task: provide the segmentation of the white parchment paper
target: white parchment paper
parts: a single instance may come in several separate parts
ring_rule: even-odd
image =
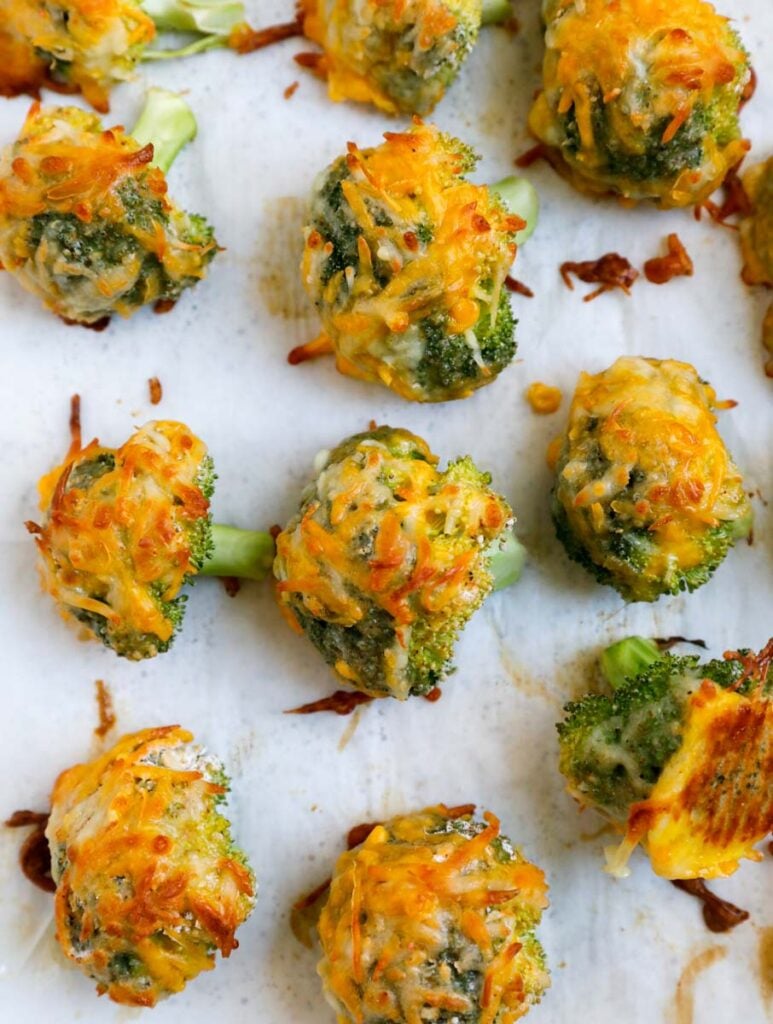
[[[708,933],[696,902],[653,875],[643,854],[634,857],[628,880],[604,875],[599,819],[578,813],[556,770],[555,722],[565,701],[585,691],[600,647],[631,632],[705,638],[713,655],[742,645],[759,648],[772,632],[771,512],[773,497],[771,383],[763,377],[759,327],[766,298],[742,287],[736,234],[682,212],[633,209],[580,197],[542,164],[526,172],[541,193],[542,213],[537,232],[518,257],[514,272],[536,295],[513,300],[520,321],[518,360],[493,386],[462,402],[422,407],[338,375],[329,361],[291,368],[284,355],[316,330],[297,275],[304,204],[313,176],[352,140],[373,145],[392,124],[370,109],[328,103],[322,85],[291,62],[304,43],[291,41],[244,59],[223,52],[145,69],[138,81],[116,91],[108,123],[133,124],[147,81],[188,91],[201,131],[169,174],[177,201],[210,217],[226,250],[215,262],[209,278],[165,317],[146,311],[99,334],[63,325],[0,273],[2,449],[0,468],[0,620],[3,626],[0,817],[20,807],[44,808],[56,773],[96,752],[94,680],[105,678],[115,698],[119,732],[178,721],[225,759],[233,777],[232,818],[261,882],[259,903],[232,958],[153,1011],[154,1022],[333,1024],[315,973],[316,955],[297,944],[287,924],[290,904],[328,875],[350,826],[440,801],[473,802],[500,815],[504,829],[549,875],[552,905],[541,927],[554,985],[528,1019],[536,1024],[689,1024],[762,1024],[768,1017],[759,974],[764,928],[771,925],[771,862],[747,865],[714,888],[751,911],[751,920],[724,937]],[[139,665],[124,662],[95,643],[80,643],[39,589],[33,544],[21,523],[37,514],[35,480],[65,452],[69,396],[82,394],[84,435],[116,446],[148,418],[181,418],[209,444],[220,476],[213,508],[218,521],[262,527],[287,521],[316,452],[375,421],[416,430],[444,460],[469,451],[511,501],[531,559],[518,587],[492,598],[470,624],[458,648],[458,667],[438,703],[380,701],[347,720],[331,715],[286,717],[283,710],[328,694],[335,685],[312,646],[286,629],[267,585],[249,584],[232,600],[216,581],[202,581],[191,594],[184,630],[170,653]],[[563,426],[569,396],[581,368],[597,372],[623,353],[686,359],[739,407],[722,415],[721,428],[755,496],[755,544],[736,548],[710,584],[691,595],[630,607],[566,559],[549,524],[545,447]],[[0,1020],[7,1022],[125,1022],[146,1014],[98,1000],[89,981],[66,964],[53,941],[50,898],[29,886],[16,867],[20,833],[0,829]],[[489,29],[433,120],[482,152],[479,180],[497,180],[529,145],[524,124],[542,60],[537,0],[518,0],[519,35]],[[640,279],[629,299],[617,291],[584,305],[584,284],[570,294],[559,279],[558,263],[618,250],[638,266],[660,251],[669,231],[677,231],[695,261],[695,275],[658,288]],[[773,15],[769,0],[727,0],[760,78],[757,94],[742,116],[757,159],[773,149]],[[561,386],[566,399],[558,415],[541,419],[529,411],[522,392],[535,379]],[[695,955],[713,945],[726,954],[696,979],[693,1011],[682,972]],[[0,101],[0,143],[15,138],[28,105],[24,98]],[[290,0],[252,0],[249,17],[258,26],[288,19]],[[164,386],[163,402],[151,408],[146,379],[157,374]],[[296,79],[301,85],[289,101],[282,91]]]

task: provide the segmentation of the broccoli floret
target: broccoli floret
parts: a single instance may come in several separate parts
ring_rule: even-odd
[[[181,590],[199,574],[261,579],[270,571],[275,546],[269,534],[213,524],[208,510],[216,479],[213,462],[202,443],[182,424],[162,421],[145,425],[120,450],[102,449],[95,441],[85,449],[69,454],[66,462],[42,479],[40,487],[45,518],[36,538],[42,556],[45,586],[65,612],[121,656],[136,660],[151,657],[168,650],[183,621],[187,596]],[[124,472],[128,462],[133,472]]]
[[[348,439],[318,459],[318,476],[304,492],[301,508],[278,538],[274,569],[280,605],[293,623],[305,632],[341,680],[374,697],[393,696],[403,699],[432,690],[450,670],[454,645],[460,631],[497,582],[504,586],[516,580],[523,560],[522,550],[509,532],[510,511],[504,500],[489,489],[490,477],[479,471],[468,457],[455,461],[441,474],[426,443],[406,431],[383,427]]]
[[[211,228],[203,217],[190,215],[174,206],[167,196],[164,175],[181,146],[195,135],[196,125],[191,111],[178,95],[153,88],[132,137],[119,128],[104,132],[99,119],[76,108],[32,109],[19,140],[7,150],[0,163],[0,188],[5,199],[0,214],[0,260],[22,285],[40,297],[51,310],[69,321],[94,325],[116,313],[127,317],[147,303],[176,301],[184,291],[202,279],[218,248]],[[14,169],[19,166],[27,168],[21,177]]]

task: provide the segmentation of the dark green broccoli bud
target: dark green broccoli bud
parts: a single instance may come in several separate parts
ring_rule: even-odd
[[[184,425],[166,420],[147,424],[118,449],[104,449],[95,441],[82,450],[77,444],[63,463],[40,481],[43,526],[31,524],[42,558],[44,588],[54,597],[64,615],[79,622],[116,653],[135,661],[167,651],[182,623],[187,596],[181,591],[198,573],[260,580],[270,572],[274,551],[273,540],[268,534],[212,524],[209,509],[215,478],[213,464],[203,443]]]
[[[533,133],[560,157],[558,168],[581,190],[599,193],[616,193],[629,200],[654,200],[663,208],[699,204],[720,185],[729,171],[742,159],[750,144],[739,135],[738,110],[750,73],[748,57],[728,21],[703,0],[676,0],[672,3],[654,3],[648,0],[543,0],[543,12],[546,23],[546,52],[543,68],[544,86],[528,118]]]
[[[55,313],[70,322],[98,325],[115,313],[128,317],[145,304],[159,303],[166,307],[203,278],[219,247],[206,220],[177,208],[169,199],[164,175],[180,148],[196,134],[196,122],[188,106],[178,95],[153,88],[137,125],[137,136],[126,135],[120,127],[105,131],[97,117],[76,108],[31,109],[19,139],[0,157],[0,258],[5,269]]]
[[[443,473],[425,442],[406,431],[383,427],[349,438],[331,452],[322,452],[315,467],[318,475],[304,493],[300,510],[278,537],[274,569],[280,605],[294,629],[305,632],[340,679],[371,696],[405,698],[430,692],[449,672],[457,635],[497,582],[504,586],[517,579],[523,559],[522,550],[509,531],[511,512],[506,502],[489,488],[490,476],[479,471],[468,457],[456,460]]]
[[[694,590],[707,581],[738,539],[749,535],[753,512],[740,475],[715,427],[714,408],[723,408],[710,385],[700,380],[693,366],[678,361],[623,357],[602,373],[581,375],[571,406],[567,431],[553,450],[556,474],[552,497],[552,512],[557,534],[570,557],[592,572],[600,582],[611,585],[628,601],[653,601],[662,595]]]
[[[565,706],[566,718],[559,725],[560,769],[572,794],[583,806],[591,806],[627,831],[624,860],[638,841],[645,844],[657,872],[673,878],[704,877],[731,873],[741,857],[755,858],[752,848],[769,830],[773,808],[771,795],[773,707],[771,703],[773,640],[757,659],[742,651],[726,655],[726,660],[701,663],[698,657],[659,654],[654,643],[632,636],[602,653],[601,667],[614,687],[613,695],[593,694]]]
[[[414,401],[441,401],[463,398],[490,382],[512,361],[516,348],[513,317],[504,284],[515,254],[517,235],[533,229],[537,212],[536,193],[527,182],[510,178],[491,189],[471,183],[463,175],[474,167],[476,157],[467,146],[427,125],[417,123],[404,133],[387,133],[383,145],[362,152],[354,145],[319,178],[313,194],[302,267],[303,283],[319,310],[324,334],[290,354],[291,363],[334,350],[340,372],[389,387],[403,397]]]

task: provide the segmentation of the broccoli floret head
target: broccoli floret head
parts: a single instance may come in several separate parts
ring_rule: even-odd
[[[462,398],[495,379],[515,356],[514,323],[504,283],[515,254],[515,236],[523,221],[507,212],[495,192],[470,182],[463,175],[474,166],[475,157],[468,147],[427,125],[417,124],[404,133],[388,133],[382,146],[362,151],[351,145],[348,155],[337,160],[317,181],[312,200],[302,267],[303,283],[320,311],[324,332],[334,348],[340,372],[385,385],[409,400],[440,401]]]
[[[149,729],[123,737],[109,750],[89,763],[76,765],[60,775],[53,790],[47,836],[51,852],[53,878],[56,884],[56,937],[64,953],[116,1003],[149,1007],[177,992],[202,971],[213,969],[217,949],[226,957],[236,946],[235,933],[254,907],[256,888],[254,876],[242,851],[233,842],[223,806],[230,783],[221,762],[193,744],[191,734],[176,726]]]
[[[674,3],[653,3],[649,0],[587,0],[560,4],[547,0],[543,6],[546,23],[546,53],[543,70],[544,88],[531,111],[530,126],[536,135],[562,157],[562,168],[576,186],[588,192],[613,192],[631,200],[652,199],[664,208],[702,203],[749,148],[740,135],[737,111],[750,74],[748,58],[730,24],[703,0],[678,0]]]
[[[142,146],[118,127],[105,131],[97,117],[76,108],[31,109],[19,139],[0,157],[0,262],[25,288],[38,296],[50,310],[68,321],[94,325],[116,313],[126,317],[148,303],[172,303],[207,274],[207,266],[218,251],[212,230],[202,217],[187,214],[170,201],[163,171],[151,165],[153,146]]]
[[[486,811],[481,822],[473,819],[474,807],[448,808],[442,805],[377,824],[362,844],[339,857],[319,923],[323,957],[318,967],[326,997],[343,1023],[379,1024],[386,1019],[434,1020],[442,1024],[501,1024],[521,1018],[541,997],[549,984],[544,954],[534,931],[548,902],[544,872],[528,862],[500,831],[497,817]],[[497,984],[486,983],[495,968]]]
[[[348,99],[372,103],[390,114],[428,114],[441,99],[475,44],[481,23],[482,0],[408,0],[398,3],[375,0],[302,0],[305,34],[325,50],[325,66],[331,98],[337,100]]]
[[[383,427],[353,437],[318,458],[316,478],[304,493],[300,510],[278,537],[274,569],[279,603],[294,628],[304,631],[342,681],[375,697],[421,695],[433,689],[448,673],[458,633],[492,589],[490,545],[505,534],[512,514],[506,502],[489,488],[490,477],[478,470],[469,458],[457,459],[442,473],[426,442],[404,430]]]
[[[105,449],[95,441],[82,450],[70,453],[64,463],[40,480],[41,504],[45,517],[37,535],[45,589],[54,597],[64,615],[79,622],[117,654],[137,661],[167,651],[183,619],[186,596],[180,591],[205,564],[213,543],[209,504],[215,480],[212,461],[203,443],[183,424],[160,420],[142,427],[119,449]]]
[[[773,156],[751,167],[743,174],[743,185],[751,205],[751,213],[744,217],[740,225],[740,236],[744,260],[743,277],[747,284],[761,284],[773,288]]]
[[[572,402],[568,425],[557,458],[551,508],[557,534],[570,557],[591,571],[599,581],[615,587],[628,601],[653,601],[662,595],[694,590],[707,581],[737,540],[748,535],[752,522],[751,508],[741,477],[715,427],[716,395],[689,364],[625,356],[598,375],[582,374]]]
[[[772,818],[769,744],[773,727],[773,674],[769,669],[773,644],[756,659],[744,651],[702,664],[697,656],[661,655],[614,688],[613,694],[592,694],[565,707],[566,718],[558,725],[560,744],[559,767],[573,796],[584,806],[591,806],[622,828],[627,826],[629,843],[645,842],[658,872],[676,878],[728,873],[725,869],[767,833]],[[612,663],[629,664],[638,660],[638,649],[627,659],[626,646],[642,644],[636,636],[607,649]],[[691,835],[696,842],[684,853]],[[670,848],[673,854],[663,855],[662,848]]]

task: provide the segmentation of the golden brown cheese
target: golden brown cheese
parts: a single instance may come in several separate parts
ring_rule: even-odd
[[[219,762],[190,745],[191,734],[175,725],[125,735],[114,747],[90,762],[74,766],[60,775],[53,790],[47,836],[51,850],[53,876],[57,884],[55,910],[57,939],[65,954],[97,982],[98,990],[117,1002],[137,1006],[154,1006],[157,1000],[178,992],[201,971],[213,969],[216,948],[226,957],[238,946],[234,933],[251,911],[255,898],[254,879],[242,853],[232,845],[229,823],[216,808],[228,784]]]
[[[526,861],[501,834],[496,816],[484,813],[485,825],[472,822],[468,809],[448,809],[442,805],[376,825],[361,845],[340,856],[318,926],[324,956],[318,968],[328,998],[342,1024],[366,1024],[385,1021],[414,1024],[436,1019],[453,1020],[454,1012],[480,1024],[511,1024],[527,1013],[549,983],[541,949],[532,931],[548,901],[544,872]]]
[[[752,285],[760,284],[773,288],[773,156],[751,167],[743,174],[743,187],[753,208],[751,214],[743,219],[739,226],[742,251],[744,260],[743,277],[746,283]]]

